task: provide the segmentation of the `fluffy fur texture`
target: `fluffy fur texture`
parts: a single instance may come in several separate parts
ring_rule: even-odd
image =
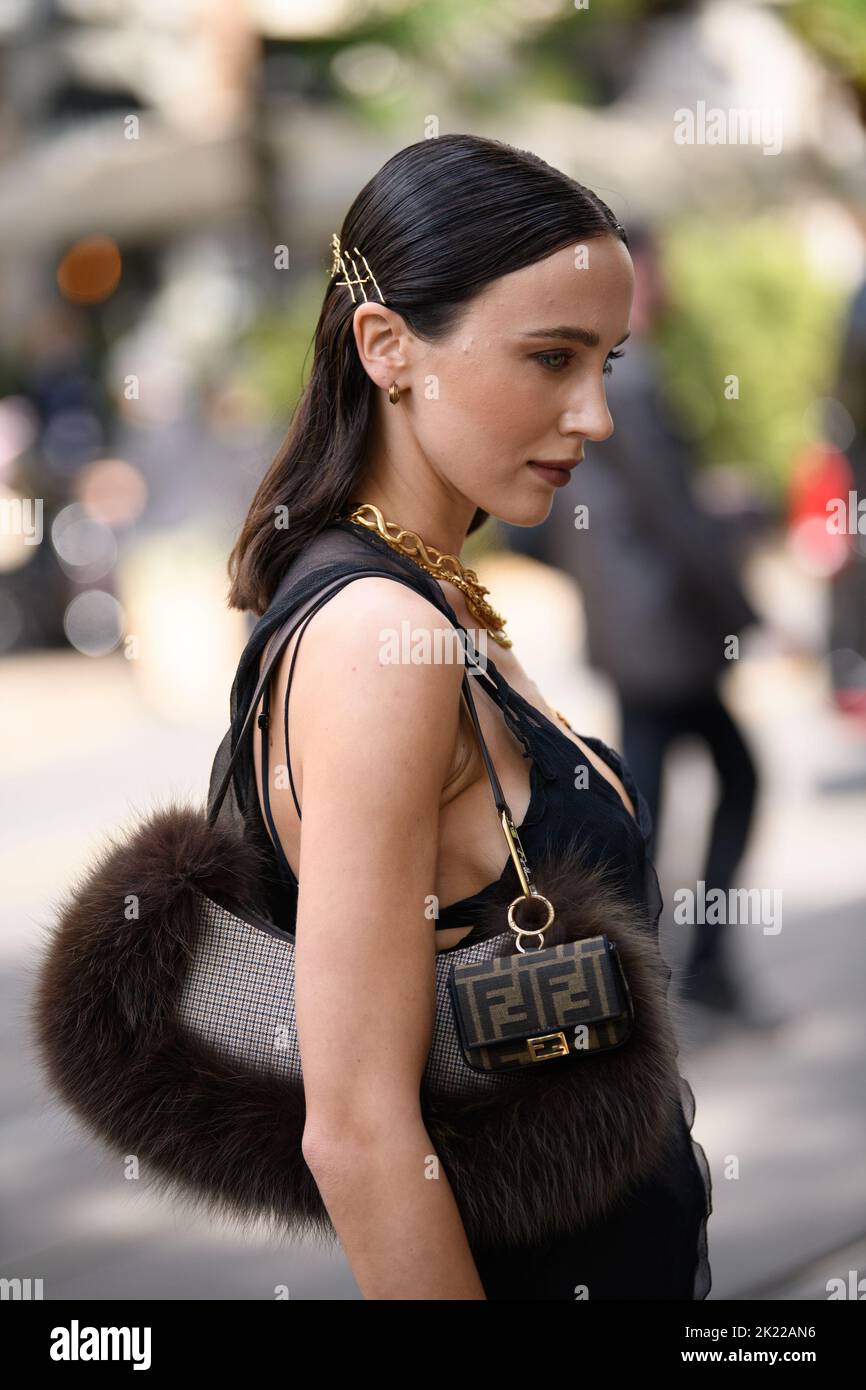
[[[202,809],[176,804],[155,812],[103,852],[62,906],[39,967],[32,1013],[35,1048],[50,1085],[93,1135],[119,1154],[136,1154],[153,1185],[236,1220],[263,1218],[279,1230],[334,1239],[333,1228],[301,1149],[305,1112],[303,1090],[280,1078],[244,1073],[183,1033],[173,1017],[187,962],[195,949],[195,889],[263,915],[261,884],[267,868],[260,852],[234,829],[208,826]],[[481,1246],[529,1244],[597,1220],[662,1162],[680,1103],[675,1037],[666,998],[668,973],[651,931],[600,870],[587,868],[576,845],[572,853],[545,858],[533,866],[536,885],[556,906],[557,918],[547,943],[605,933],[617,943],[634,1002],[635,1022],[631,1039],[621,1049],[514,1078],[508,1089],[455,1102],[422,1091],[423,1115],[435,1150],[453,1188],[470,1241]],[[503,931],[508,898],[500,888],[480,919],[491,935]]]

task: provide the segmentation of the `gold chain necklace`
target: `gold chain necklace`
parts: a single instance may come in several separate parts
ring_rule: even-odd
[[[484,597],[490,592],[479,581],[475,571],[463,565],[457,556],[444,554],[432,546],[426,545],[417,533],[399,527],[394,523],[386,522],[380,509],[372,504],[361,504],[341,519],[355,522],[378,534],[388,545],[404,554],[436,579],[445,579],[460,589],[472,614],[498,644],[509,648],[513,644],[504,632],[504,618],[494,610]]]

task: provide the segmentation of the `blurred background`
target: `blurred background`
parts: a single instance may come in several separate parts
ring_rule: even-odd
[[[682,1069],[697,1095],[694,1135],[705,1148],[714,1186],[708,1243],[715,1299],[826,1299],[828,1280],[866,1270],[864,935],[866,782],[866,9],[856,0],[781,3],[523,0],[3,0],[0,16],[0,658],[3,778],[0,1107],[4,1169],[0,1275],[42,1277],[47,1298],[270,1298],[281,1283],[297,1298],[358,1298],[344,1260],[322,1249],[229,1230],[151,1197],[52,1103],[24,1042],[24,1020],[41,934],[74,876],[115,829],[172,796],[204,797],[213,754],[228,725],[228,690],[252,621],[226,608],[228,550],[286,428],[310,363],[313,331],[330,268],[330,237],[360,187],[397,148],[448,131],[474,131],[532,150],[598,192],[633,235],[637,288],[631,338],[609,381],[615,436],[594,447],[542,527],[526,530],[489,521],[462,553],[491,591],[526,670],[581,734],[598,734],[624,752],[656,815],[655,858],[663,894],[662,948],[673,969]],[[771,920],[690,924],[676,905],[702,883],[729,895],[754,888],[779,907]],[[701,639],[708,630],[729,635],[723,659]]]

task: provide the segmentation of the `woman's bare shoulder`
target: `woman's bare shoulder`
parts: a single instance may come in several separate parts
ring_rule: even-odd
[[[301,733],[300,755],[315,726],[325,720],[335,732],[340,723],[381,747],[388,745],[388,722],[406,723],[420,755],[441,742],[443,726],[450,732],[453,753],[459,714],[459,692],[463,671],[452,624],[429,599],[407,585],[379,576],[364,576],[343,587],[318,610],[306,625],[292,679],[292,720]],[[278,686],[284,693],[288,667],[296,637],[281,659]]]

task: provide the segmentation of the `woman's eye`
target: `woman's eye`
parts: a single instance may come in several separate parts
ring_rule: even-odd
[[[571,358],[572,354],[563,350],[551,350],[551,351],[535,354],[536,360],[540,360],[548,370],[555,371],[561,371],[566,363]],[[546,360],[551,358],[564,358],[566,361],[559,366],[552,365]]]
[[[548,370],[556,372],[562,371],[570,360],[573,354],[564,350],[552,350],[534,355]],[[615,349],[610,352],[603,368],[604,374],[610,374],[612,370],[612,361],[624,356],[624,351]],[[551,362],[550,359],[560,359],[559,363]]]

